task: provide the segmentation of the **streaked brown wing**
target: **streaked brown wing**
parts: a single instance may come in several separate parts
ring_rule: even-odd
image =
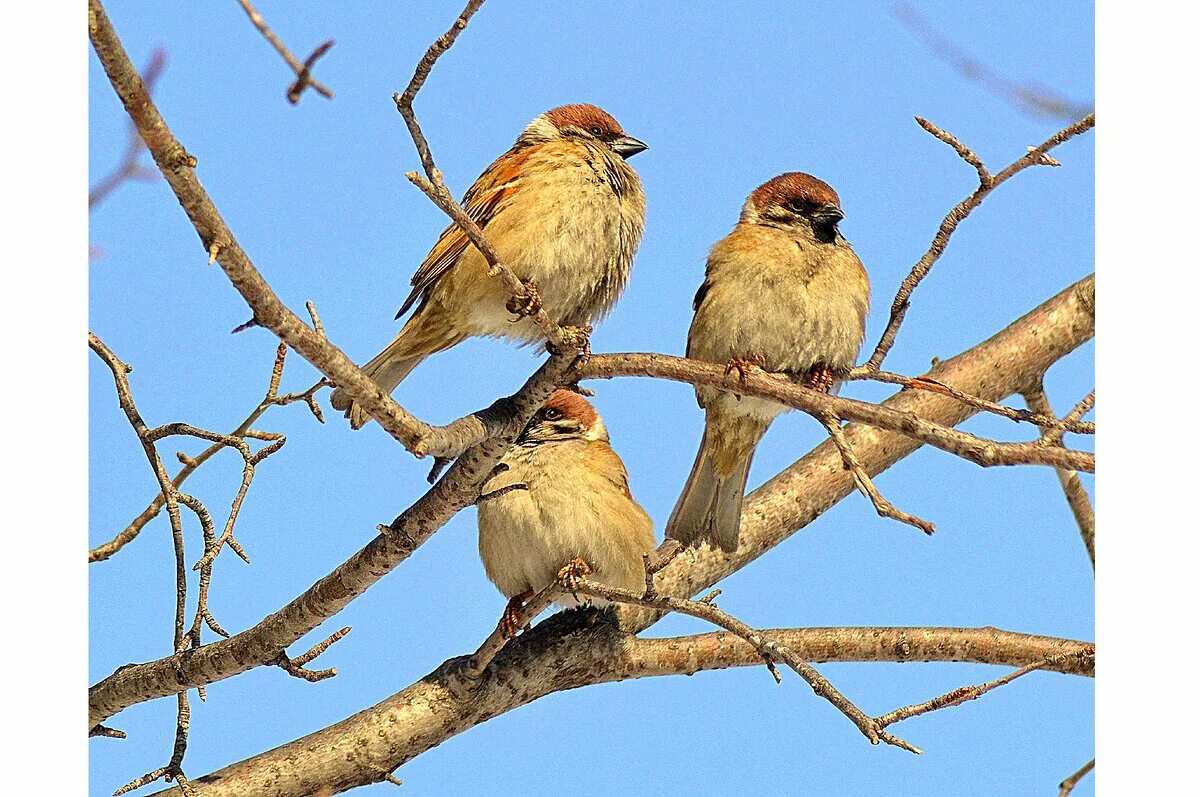
[[[531,147],[510,150],[489,166],[464,195],[463,204],[468,216],[485,230],[490,222],[520,189],[520,174],[522,166],[529,156]],[[435,285],[439,278],[450,269],[471,243],[457,223],[446,228],[412,279],[413,289],[396,315],[397,320]]]

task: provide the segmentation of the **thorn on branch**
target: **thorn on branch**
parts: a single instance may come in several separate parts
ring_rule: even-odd
[[[247,321],[238,325],[231,330],[231,334],[237,334],[252,328],[262,326],[256,318],[252,318]]]

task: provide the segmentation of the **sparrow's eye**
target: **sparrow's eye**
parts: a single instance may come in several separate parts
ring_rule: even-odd
[[[787,202],[788,209],[796,213],[801,214],[807,212],[807,204],[803,201],[798,199],[794,199]]]
[[[593,125],[589,131],[592,135],[599,136],[601,135],[603,131],[601,127],[597,125]]]
[[[545,408],[538,414],[545,420],[554,421],[562,418],[562,412],[555,408]]]

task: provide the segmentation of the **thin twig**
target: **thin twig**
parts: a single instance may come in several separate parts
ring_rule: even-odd
[[[316,61],[328,52],[334,44],[334,40],[328,40],[318,46],[302,64],[271,29],[261,15],[248,0],[238,0],[250,20],[263,36],[277,50],[298,78],[289,88],[286,95],[289,103],[297,104],[302,93],[306,87],[310,86],[323,96],[329,99],[334,98],[334,93],[320,82],[311,76],[311,70]]]
[[[1072,791],[1081,779],[1094,769],[1095,765],[1095,759],[1093,758],[1078,770],[1064,780],[1059,784],[1060,788],[1059,797],[1067,797]]]
[[[1063,653],[1024,666],[1000,678],[978,685],[961,687],[919,704],[902,707],[876,718],[881,728],[904,720],[941,709],[955,706],[976,699],[989,692],[1037,670],[1055,666],[1072,656],[1095,657],[1095,647],[1089,644],[1082,651]]]
[[[1094,407],[1096,398],[1095,390],[1092,390],[1065,416],[1044,432],[1040,441],[1041,445],[1053,446],[1060,445],[1063,437],[1070,425],[1077,422]]]
[[[931,536],[935,531],[934,524],[899,509],[892,504],[879,492],[846,438],[837,416],[825,415],[819,418],[837,447],[846,469],[851,471],[858,490],[869,499],[880,516],[890,518],[917,528]]]
[[[1091,113],[1084,118],[1064,128],[1036,147],[1031,147],[1026,154],[995,175],[991,175],[971,150],[950,134],[920,117],[915,117],[918,124],[929,133],[950,146],[969,164],[976,169],[981,182],[972,194],[957,204],[944,218],[929,248],[904,279],[893,301],[888,325],[864,368],[877,371],[892,346],[910,304],[910,299],[914,291],[946,249],[950,239],[959,224],[998,186],[1019,172],[1034,165],[1058,165],[1046,152],[1095,126],[1095,114]]]
[[[1072,470],[1056,468],[1055,471],[1067,502],[1076,520],[1081,537],[1094,570],[1095,566],[1095,513],[1089,496],[1078,474]],[[1024,398],[1030,409],[1041,414],[1053,417],[1054,413],[1043,386],[1040,382],[1036,387],[1024,393]]]
[[[266,396],[236,428],[195,457],[179,456],[184,466],[171,481],[176,489],[180,488],[193,472],[218,452],[229,447],[222,439],[246,437],[252,424],[272,406],[282,406],[301,401],[305,402],[319,422],[324,422],[315,398],[316,392],[328,386],[329,382],[323,378],[303,392],[278,395],[279,385],[283,372],[287,346],[281,342],[278,347]],[[108,559],[136,537],[146,525],[158,515],[164,505],[161,490],[145,509],[111,540],[89,551],[88,562],[93,563]]]
[[[1052,414],[1030,409],[1020,409],[993,402],[962,392],[936,380],[923,376],[910,377],[900,374],[884,371],[875,371],[860,367],[852,370],[844,377],[844,381],[867,380],[902,386],[906,388],[933,392],[953,398],[975,408],[1018,422],[1028,422],[1044,429],[1053,427],[1062,421]],[[1094,422],[1077,421],[1067,425],[1066,430],[1078,434],[1094,435],[1096,430]]]
[[[327,650],[331,646],[350,632],[352,628],[348,626],[342,628],[299,656],[294,658],[289,657],[285,651],[281,651],[274,663],[290,674],[294,676],[310,682],[315,682],[333,677],[337,674],[337,668],[331,668],[320,670],[310,670],[303,666]]]
[[[813,667],[801,659],[790,650],[716,607],[710,597],[699,602],[666,595],[643,595],[591,581],[584,576],[577,583],[564,587],[613,602],[641,606],[663,612],[676,612],[705,620],[727,630],[748,642],[758,651],[777,681],[780,677],[774,666],[775,660],[784,662],[807,682],[817,694],[832,704],[851,721],[873,745],[881,741],[916,754],[923,752],[904,740],[886,732],[878,722],[867,715],[834,687]]]

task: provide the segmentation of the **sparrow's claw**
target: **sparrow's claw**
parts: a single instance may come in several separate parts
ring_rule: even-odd
[[[536,315],[542,309],[542,299],[536,284],[532,280],[523,282],[524,292],[522,296],[512,296],[506,304],[506,309],[519,318]]]
[[[587,575],[593,572],[589,564],[583,558],[577,557],[559,571],[557,580],[562,587],[573,594],[578,592]]]
[[[531,589],[510,598],[502,614],[499,624],[502,635],[507,639],[514,639],[520,629],[519,613],[524,607],[524,602],[534,594]]]
[[[764,355],[760,354],[754,354],[747,358],[738,357],[731,358],[727,363],[724,373],[726,377],[736,370],[739,375],[739,381],[744,382],[747,375],[751,368],[758,367],[765,370],[766,366],[766,359]]]
[[[828,393],[834,384],[835,378],[834,372],[827,365],[820,365],[813,368],[805,375],[803,381],[804,386],[824,393]]]

